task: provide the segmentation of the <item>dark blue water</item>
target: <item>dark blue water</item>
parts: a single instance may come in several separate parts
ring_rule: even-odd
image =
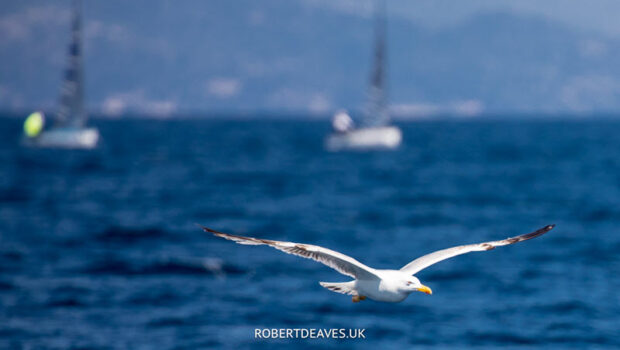
[[[539,347],[558,348],[619,348],[620,338],[620,121],[528,122],[428,122],[403,124],[405,143],[399,151],[384,153],[332,154],[322,150],[322,139],[329,129],[326,122],[230,121],[121,121],[95,122],[104,137],[101,147],[92,152],[26,149],[18,146],[19,121],[0,119],[0,348],[177,349],[204,348],[214,349],[267,348],[281,346],[382,349]],[[432,296],[416,293],[398,305],[366,301],[356,304],[319,286],[317,281],[345,281],[349,279],[320,264],[264,247],[242,246],[201,233],[196,223],[233,233],[316,244],[344,252],[375,268],[396,268],[425,253],[455,245],[497,239],[528,232],[547,224],[558,224],[549,234],[534,240],[488,252],[460,256],[422,271],[418,277],[435,291]],[[254,328],[296,328],[365,328],[365,340],[254,340]]]

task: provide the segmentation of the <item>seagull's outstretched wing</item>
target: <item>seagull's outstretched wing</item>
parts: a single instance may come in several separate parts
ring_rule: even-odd
[[[206,232],[209,232],[219,237],[230,240],[240,244],[251,245],[267,245],[287,253],[314,260],[324,264],[345,275],[358,279],[366,280],[379,278],[376,274],[374,269],[367,266],[348,256],[332,250],[318,246],[313,245],[254,238],[228,234],[216,231],[203,226],[199,226]]]
[[[554,228],[555,225],[548,225],[534,232],[497,241],[466,245],[459,246],[437,251],[418,258],[401,268],[402,271],[412,275],[436,263],[449,258],[474,251],[484,251],[491,250],[498,246],[508,245],[534,238],[544,234]]]

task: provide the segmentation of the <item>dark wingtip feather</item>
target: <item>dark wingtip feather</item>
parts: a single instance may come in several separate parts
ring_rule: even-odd
[[[555,226],[555,224],[551,224],[543,227],[533,232],[520,236],[514,237],[511,241],[511,243],[515,243],[521,241],[528,240],[542,235],[553,229]]]
[[[550,224],[534,232],[537,233],[542,234],[547,232],[551,230],[555,227],[555,224]]]
[[[196,223],[197,227],[198,226],[206,232],[212,233],[216,234],[214,233],[222,233],[218,231],[216,231],[214,230],[209,228]]]

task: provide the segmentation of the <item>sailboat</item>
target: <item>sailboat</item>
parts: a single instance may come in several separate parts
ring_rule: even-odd
[[[83,102],[83,71],[81,11],[81,0],[74,0],[71,33],[71,41],[68,52],[68,65],[61,90],[60,103],[53,126],[46,131],[45,127],[45,118],[43,112],[34,112],[25,120],[24,127],[26,145],[49,148],[67,148],[88,149],[96,147],[99,140],[99,134],[98,129],[86,126],[87,117]]]
[[[371,72],[370,83],[366,105],[364,109],[360,127],[355,127],[353,121],[346,111],[337,111],[332,120],[333,132],[326,140],[325,145],[327,149],[332,151],[349,150],[369,150],[396,149],[402,141],[402,131],[397,127],[389,124],[390,120],[386,102],[385,71],[386,41],[386,24],[385,1],[381,1],[380,5],[376,3],[375,12],[375,36],[373,68]]]

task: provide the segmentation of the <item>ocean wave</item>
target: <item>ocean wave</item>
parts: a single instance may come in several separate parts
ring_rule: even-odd
[[[620,220],[620,211],[614,210],[611,208],[596,208],[590,209],[586,207],[581,210],[576,214],[581,221],[589,223],[600,222],[616,222]]]
[[[118,259],[113,259],[95,262],[81,272],[89,274],[133,275],[216,275],[239,274],[245,273],[246,271],[234,265],[226,263],[219,259],[214,259],[210,258],[185,260],[175,259],[167,259],[142,263],[134,260],[130,261]]]
[[[482,273],[477,270],[454,270],[452,271],[433,271],[429,272],[424,276],[424,280],[432,282],[447,281],[460,281],[464,280],[481,278],[490,277]]]
[[[0,203],[17,203],[29,201],[31,197],[27,191],[16,188],[8,188],[6,189],[0,189]]]
[[[85,307],[90,304],[87,300],[91,294],[91,290],[86,288],[79,287],[71,285],[63,285],[53,289],[49,292],[47,301],[45,302],[45,306],[50,307]]]
[[[571,313],[575,313],[582,314],[588,316],[592,316],[597,311],[589,305],[583,302],[576,300],[570,301],[564,301],[551,304],[543,305],[537,307],[536,309],[540,311],[545,311],[547,312],[564,314]]]
[[[164,317],[149,321],[145,326],[152,328],[157,328],[176,327],[188,325],[192,325],[196,324],[196,317],[192,316],[187,317]]]
[[[406,219],[406,223],[416,227],[423,226],[432,226],[452,224],[458,221],[454,218],[438,213],[430,213],[426,214],[415,214],[411,215]]]
[[[514,332],[467,332],[465,336],[471,343],[479,345],[483,344],[490,345],[504,344],[521,345],[530,345],[541,344],[542,340],[538,337],[532,336],[530,337],[522,335],[517,334]]]
[[[144,228],[132,228],[116,226],[110,226],[103,231],[97,234],[95,238],[98,242],[105,243],[135,243],[144,240],[160,239],[169,235],[168,232],[160,228],[154,228],[150,227]]]
[[[16,273],[20,271],[23,267],[24,254],[16,250],[8,250],[6,251],[0,251],[0,272],[12,273]]]
[[[17,288],[13,283],[6,281],[1,281],[0,279],[0,292],[5,291],[13,290],[13,289]]]
[[[45,306],[50,307],[84,307],[88,305],[78,298],[54,298],[46,302]]]

